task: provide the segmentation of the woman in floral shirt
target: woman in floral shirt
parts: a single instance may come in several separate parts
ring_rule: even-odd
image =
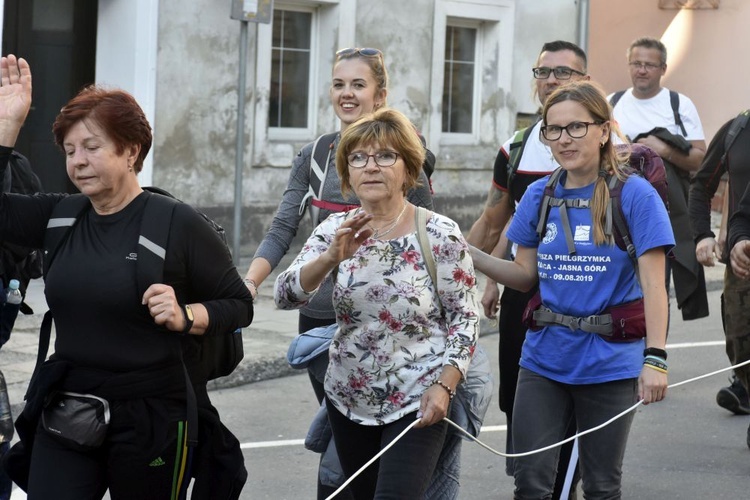
[[[335,442],[345,475],[350,476],[419,417],[421,421],[373,466],[369,467],[350,486],[355,498],[392,497],[421,498],[429,482],[445,438],[447,424],[443,421],[458,384],[464,379],[476,342],[479,318],[474,270],[467,246],[456,223],[440,214],[431,214],[426,225],[437,269],[437,288],[429,276],[417,238],[415,222],[416,207],[406,201],[405,193],[417,183],[425,152],[411,122],[399,112],[384,108],[350,126],[342,135],[335,159],[344,192],[354,190],[363,207],[343,214],[333,214],[316,228],[289,269],[278,276],[275,291],[276,304],[283,309],[299,308],[310,300],[327,274],[335,272],[334,303],[339,327],[329,350],[330,361],[325,382],[326,398]]]

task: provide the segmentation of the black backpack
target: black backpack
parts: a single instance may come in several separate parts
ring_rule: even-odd
[[[3,242],[0,245],[0,277],[3,287],[7,287],[10,279],[18,279],[20,283],[20,289],[24,297],[27,286],[30,280],[42,277],[42,254],[40,250]],[[41,182],[32,169],[28,159],[17,152],[13,152],[4,171],[0,172],[3,192],[26,194],[31,194],[42,192]],[[33,314],[33,310],[23,302],[20,311],[25,314]]]
[[[137,279],[139,292],[141,296],[151,284],[163,282],[163,270],[170,224],[175,206],[181,202],[165,191],[155,187],[144,187],[149,194],[147,199],[140,230],[139,244],[140,248],[137,263]],[[230,334],[187,336],[187,340],[198,343],[200,355],[199,368],[201,375],[210,380],[228,375],[238,366],[244,355],[241,328]],[[44,262],[44,275],[46,276],[56,253],[74,225],[83,213],[91,207],[89,199],[81,194],[74,194],[63,199],[55,206],[45,235],[45,252],[47,256]],[[200,211],[198,213],[207,221],[226,246],[227,241],[224,229]]]

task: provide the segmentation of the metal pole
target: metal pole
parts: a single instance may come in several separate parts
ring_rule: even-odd
[[[243,183],[242,184],[244,161],[244,131],[247,53],[248,26],[248,22],[243,20],[240,24],[239,59],[238,102],[236,145],[235,184],[234,207],[233,252],[233,258],[235,265],[239,265],[240,257],[241,225],[241,218]]]
[[[589,0],[578,0],[578,44],[586,53],[588,53],[589,31],[589,11],[590,9]]]

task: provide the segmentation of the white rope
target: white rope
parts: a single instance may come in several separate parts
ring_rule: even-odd
[[[365,464],[354,474],[347,480],[332,494],[325,499],[328,500],[332,499],[336,496],[360,474],[368,467],[378,459],[395,444],[410,430],[422,420],[418,418],[408,426],[391,442]]]
[[[485,444],[461,427],[446,417],[444,419],[447,423],[460,431],[471,440],[496,455],[504,457],[514,458],[527,456],[546,451],[555,448],[585,435],[592,433],[605,427],[623,416],[636,409],[643,402],[642,400],[603,423],[597,426],[581,432],[557,443],[538,449],[522,453],[504,453],[496,450]],[[387,451],[421,420],[418,418],[408,426],[390,443],[358,470],[333,493],[325,500],[330,500],[334,498],[360,474],[368,467],[383,455]],[[729,371],[750,364],[750,359],[741,363],[721,369],[667,386],[671,389],[703,379],[720,373]]]
[[[445,419],[448,423],[460,431],[470,439],[494,454],[504,457],[514,458],[527,456],[549,450],[569,442],[577,438],[594,432],[606,426],[632,411],[644,402],[641,400],[629,408],[623,411],[602,424],[587,430],[581,432],[555,444],[542,448],[522,453],[513,454],[500,452],[486,445],[458,425],[446,418]],[[668,386],[669,389],[690,383],[724,372],[732,370],[750,364],[750,360],[686,380]]]

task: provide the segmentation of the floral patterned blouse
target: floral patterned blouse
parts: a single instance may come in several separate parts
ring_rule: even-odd
[[[333,297],[338,326],[329,351],[330,360],[325,381],[326,394],[336,408],[353,421],[365,425],[380,425],[389,423],[418,410],[423,393],[440,374],[444,365],[452,365],[465,376],[476,344],[479,320],[475,274],[468,247],[456,223],[443,215],[433,214],[427,222],[427,231],[437,269],[439,300],[422,256],[416,233],[389,240],[367,239],[351,259],[342,262],[337,269]],[[333,214],[316,228],[291,266],[278,276],[275,287],[275,302],[281,310],[302,307],[314,294],[304,292],[299,283],[300,268],[326,251],[346,214]]]

